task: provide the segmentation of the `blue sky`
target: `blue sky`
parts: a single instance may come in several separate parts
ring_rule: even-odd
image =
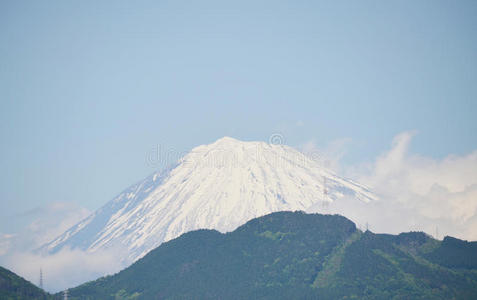
[[[289,145],[299,146],[311,140],[322,146],[338,139],[351,138],[350,148],[343,160],[350,165],[371,160],[390,147],[391,139],[402,131],[417,130],[418,134],[411,147],[412,152],[438,159],[452,154],[463,155],[477,148],[477,1],[450,1],[425,1],[300,1],[147,1],[1,1],[0,8],[0,161],[3,170],[0,180],[0,207],[3,233],[14,227],[19,215],[51,202],[70,201],[92,210],[99,207],[124,188],[146,176],[154,170],[146,161],[147,153],[156,145],[182,152],[226,135],[245,140],[266,140],[272,133],[281,132]]]

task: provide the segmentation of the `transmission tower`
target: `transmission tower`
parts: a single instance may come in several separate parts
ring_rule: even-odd
[[[40,268],[40,272],[39,285],[40,288],[43,289],[43,275],[42,268]]]

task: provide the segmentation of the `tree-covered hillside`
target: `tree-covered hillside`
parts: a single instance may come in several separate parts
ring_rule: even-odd
[[[50,299],[53,297],[48,294],[28,281],[8,270],[4,268],[0,267],[0,300],[6,300],[41,299]]]
[[[301,212],[279,212],[252,220],[230,233],[224,234],[211,230],[201,230],[187,233],[176,239],[161,245],[128,268],[115,275],[102,278],[69,290],[71,299],[317,299],[477,299],[477,267],[476,243],[470,243],[447,237],[442,243],[420,232],[403,233],[397,236],[358,231],[354,223],[341,216],[333,215],[306,214]]]

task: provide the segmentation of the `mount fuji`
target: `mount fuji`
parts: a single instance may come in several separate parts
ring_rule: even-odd
[[[193,149],[172,167],[152,175],[125,190],[91,215],[74,226],[55,239],[43,246],[42,250],[53,253],[65,247],[83,250],[89,252],[117,248],[124,250],[127,256],[121,258],[125,265],[132,263],[162,243],[175,238],[186,232],[198,229],[215,229],[222,232],[231,231],[251,219],[274,212],[281,211],[309,210],[311,207],[332,202],[347,196],[363,202],[370,202],[376,200],[375,195],[364,186],[352,181],[339,177],[312,158],[286,145],[269,144],[264,142],[245,142],[225,137],[211,144],[199,146]]]

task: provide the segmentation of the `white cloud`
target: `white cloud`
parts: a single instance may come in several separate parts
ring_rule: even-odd
[[[88,210],[71,203],[63,202],[57,202],[36,208],[22,214],[21,217],[30,219],[30,224],[17,233],[0,233],[0,264],[6,267],[29,280],[34,284],[38,284],[40,267],[44,270],[45,280],[45,288],[50,291],[57,291],[94,279],[103,274],[118,270],[122,267],[118,265],[116,253],[112,251],[92,254],[77,250],[64,249],[52,255],[44,255],[36,254],[35,250],[46,242],[53,239],[90,214]]]
[[[38,285],[40,268],[43,272],[44,289],[51,292],[56,292],[79,285],[85,282],[96,279],[101,276],[117,272],[124,267],[117,258],[121,256],[121,254],[112,250],[108,251],[99,251],[92,253],[79,250],[72,250],[65,248],[55,254],[47,255],[42,255],[31,252],[14,252],[0,258],[1,265],[20,275],[31,282]]]
[[[81,220],[89,215],[90,211],[73,203],[65,202],[54,202],[28,211],[14,217],[28,218],[28,225],[16,233],[6,232],[0,232],[0,255],[10,251],[23,251],[36,249],[47,242],[58,236]]]
[[[343,201],[343,203],[335,203],[332,208],[336,212],[340,212],[362,224],[369,222],[375,231],[395,233],[412,230],[422,230],[432,234],[439,230],[439,236],[450,235],[464,239],[477,240],[477,151],[461,156],[451,155],[441,160],[409,153],[409,146],[416,132],[404,132],[394,138],[391,149],[380,156],[371,164],[347,169],[347,175],[359,182],[370,186],[378,195],[381,201],[362,207],[351,201]]]
[[[0,234],[0,256],[4,255],[8,253],[12,246],[12,241],[15,237],[15,235],[13,234]]]
[[[90,211],[84,208],[78,206],[72,203],[64,202],[54,202],[43,208],[41,215],[31,222],[27,229],[35,239],[34,241],[36,246],[40,246],[56,237],[83,219],[90,215]]]

